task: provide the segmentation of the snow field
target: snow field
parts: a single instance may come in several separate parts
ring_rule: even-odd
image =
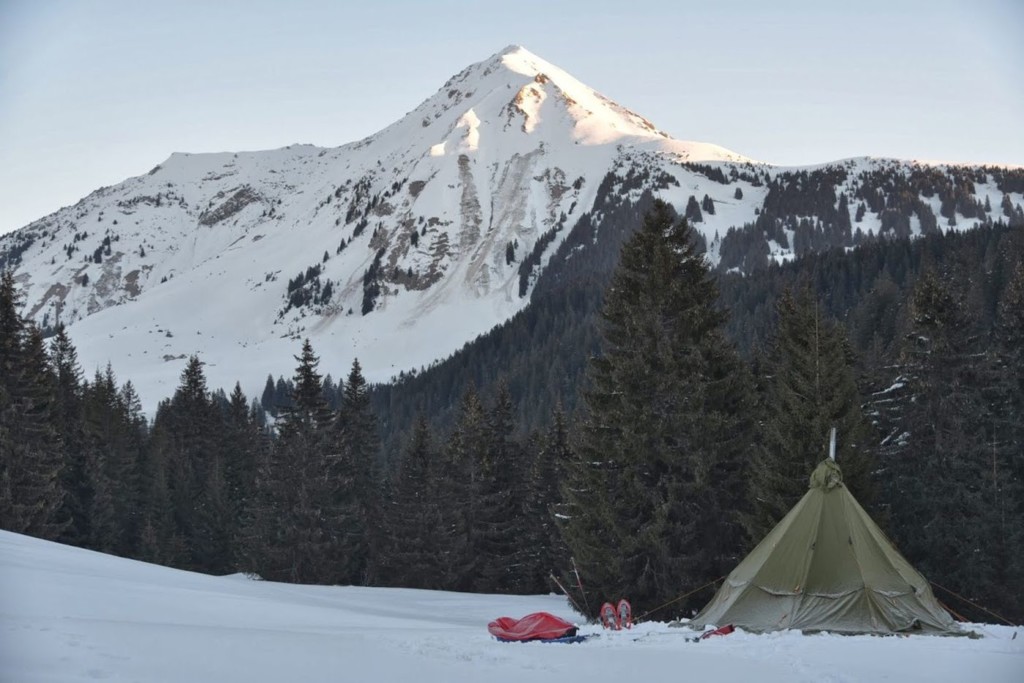
[[[251,580],[241,575],[214,577],[161,567],[52,543],[4,531],[0,533],[0,680],[20,683],[94,681],[216,681],[220,683],[299,681],[414,681],[418,683],[629,680],[760,681],[767,683],[885,681],[932,683],[962,681],[998,683],[1024,680],[1024,629],[986,625],[973,625],[985,638],[897,637],[738,633],[697,643],[687,641],[695,632],[658,623],[640,623],[632,631],[602,632],[599,626],[582,625],[581,632],[597,635],[583,644],[500,644],[487,634],[486,623],[499,616],[521,616],[541,609],[578,622],[563,597],[478,595],[404,589],[291,585]]]

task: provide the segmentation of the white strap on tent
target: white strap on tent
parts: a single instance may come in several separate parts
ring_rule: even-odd
[[[829,457],[835,462],[836,442],[836,427],[833,426],[831,430],[830,442]]]

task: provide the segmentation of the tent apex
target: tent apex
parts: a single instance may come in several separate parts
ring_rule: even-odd
[[[810,479],[809,487],[823,489],[827,491],[843,485],[843,479],[841,470],[837,463],[832,459],[825,459],[818,465],[812,473]]]

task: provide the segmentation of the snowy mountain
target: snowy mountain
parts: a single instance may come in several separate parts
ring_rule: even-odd
[[[147,409],[172,392],[189,354],[200,353],[212,387],[230,388],[238,379],[249,396],[259,393],[267,374],[290,376],[301,337],[309,337],[322,360],[321,370],[339,377],[357,356],[370,380],[382,380],[446,356],[522,309],[547,261],[604,192],[635,200],[647,188],[689,216],[706,239],[709,258],[724,268],[751,268],[755,258],[784,260],[811,248],[856,241],[849,218],[857,195],[872,208],[857,221],[862,235],[928,232],[939,213],[943,226],[996,218],[1008,200],[1014,221],[1024,194],[1019,172],[859,158],[808,169],[784,169],[753,161],[716,145],[676,140],[639,115],[605,97],[521,47],[512,46],[452,77],[439,91],[400,120],[364,140],[333,149],[299,145],[264,152],[173,155],[146,174],[104,189],[0,239],[0,266],[13,266],[30,316],[46,329],[59,321],[68,325],[87,375],[111,362],[119,377],[133,380]],[[901,188],[865,186],[887,174],[931,182],[938,190],[914,188],[914,204],[886,205]],[[942,188],[958,188],[951,210]],[[833,216],[848,198],[846,222]],[[811,237],[836,232],[825,243]]]

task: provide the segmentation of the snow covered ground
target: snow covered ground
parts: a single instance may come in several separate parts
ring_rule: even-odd
[[[561,597],[473,595],[401,589],[301,586],[252,581],[240,576],[214,577],[149,565],[0,531],[0,682],[25,683],[40,681],[214,681],[221,683],[271,681],[413,681],[417,683],[654,680],[792,682],[889,681],[910,682],[965,681],[992,683],[1024,680],[1024,629],[994,626],[975,626],[985,638],[804,636],[790,632],[759,636],[742,632],[697,643],[686,642],[692,631],[648,623],[629,631],[602,634],[580,645],[502,644],[489,637],[485,624],[496,616],[521,616],[540,609],[578,620]],[[600,633],[599,627],[584,626],[580,631]]]

